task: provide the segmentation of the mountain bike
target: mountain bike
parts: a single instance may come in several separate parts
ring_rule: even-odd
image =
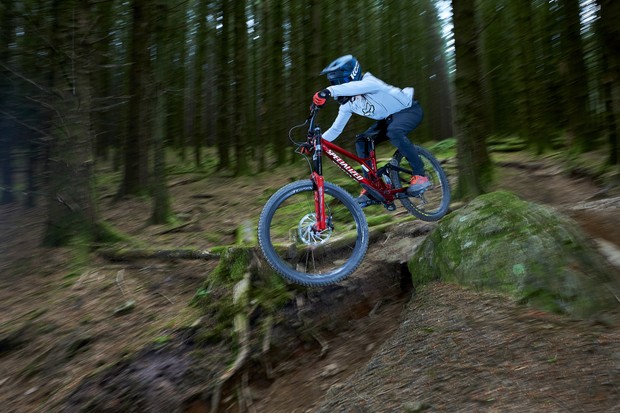
[[[303,124],[292,128],[288,138],[297,147],[296,152],[305,156],[310,168],[310,178],[293,182],[279,189],[269,198],[260,215],[258,225],[258,240],[265,259],[273,269],[289,281],[308,286],[320,286],[338,282],[353,273],[364,258],[369,242],[369,230],[364,213],[356,199],[338,185],[325,181],[323,174],[323,156],[328,158],[365,189],[373,204],[382,205],[389,211],[397,209],[394,201],[398,200],[409,213],[425,221],[437,221],[447,213],[450,200],[450,189],[447,177],[438,160],[426,149],[416,146],[431,185],[425,190],[413,195],[406,192],[413,173],[403,155],[397,150],[385,165],[378,167],[375,151],[374,136],[366,136],[370,156],[363,159],[322,138],[321,130],[314,121],[320,109],[313,105],[309,116]],[[308,125],[308,131],[305,142],[296,142],[292,136],[294,129]],[[350,159],[361,166],[361,171],[357,170],[344,159]]]

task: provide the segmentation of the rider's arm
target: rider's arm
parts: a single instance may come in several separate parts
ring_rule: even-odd
[[[334,98],[345,96],[354,96],[372,93],[381,90],[383,83],[369,73],[366,73],[362,79],[358,81],[354,81],[338,85],[332,85],[327,88]]]
[[[322,136],[324,140],[332,141],[336,139],[342,132],[352,114],[352,113],[347,104],[340,106],[338,114],[336,118],[330,128],[324,132]]]

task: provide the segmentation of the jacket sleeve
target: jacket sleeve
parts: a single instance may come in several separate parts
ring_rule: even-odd
[[[352,114],[351,110],[348,108],[349,104],[345,104],[340,106],[338,114],[336,118],[331,126],[328,130],[324,132],[322,136],[324,140],[332,141],[336,139],[342,132]]]
[[[367,94],[379,91],[381,88],[381,84],[375,81],[373,76],[367,74],[360,80],[342,84],[329,86],[328,89],[334,98],[360,95]]]

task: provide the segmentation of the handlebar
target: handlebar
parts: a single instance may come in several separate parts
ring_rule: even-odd
[[[315,120],[318,113],[321,108],[311,103],[310,110],[310,114],[306,120],[303,124],[292,127],[289,131],[289,139],[293,145],[297,146],[296,152],[303,154],[307,154],[314,150],[314,146],[316,141],[315,137],[316,138],[321,136],[321,132],[320,128],[316,125]],[[308,130],[305,142],[298,142],[293,138],[292,134],[293,130],[297,128],[302,127],[308,123]]]
[[[309,124],[308,131],[308,137],[314,137],[318,134],[320,134],[320,130],[319,128],[315,126],[315,119],[320,109],[321,108],[315,105],[316,104],[311,104],[310,109],[310,114],[307,120],[308,120]]]

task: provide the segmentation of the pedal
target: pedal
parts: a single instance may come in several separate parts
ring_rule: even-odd
[[[372,205],[377,205],[381,203],[381,202],[375,200],[369,199],[368,201],[364,202],[360,202],[358,203],[362,209]]]
[[[384,206],[386,210],[390,211],[394,211],[396,209],[396,205],[392,202],[388,203],[384,203]]]

